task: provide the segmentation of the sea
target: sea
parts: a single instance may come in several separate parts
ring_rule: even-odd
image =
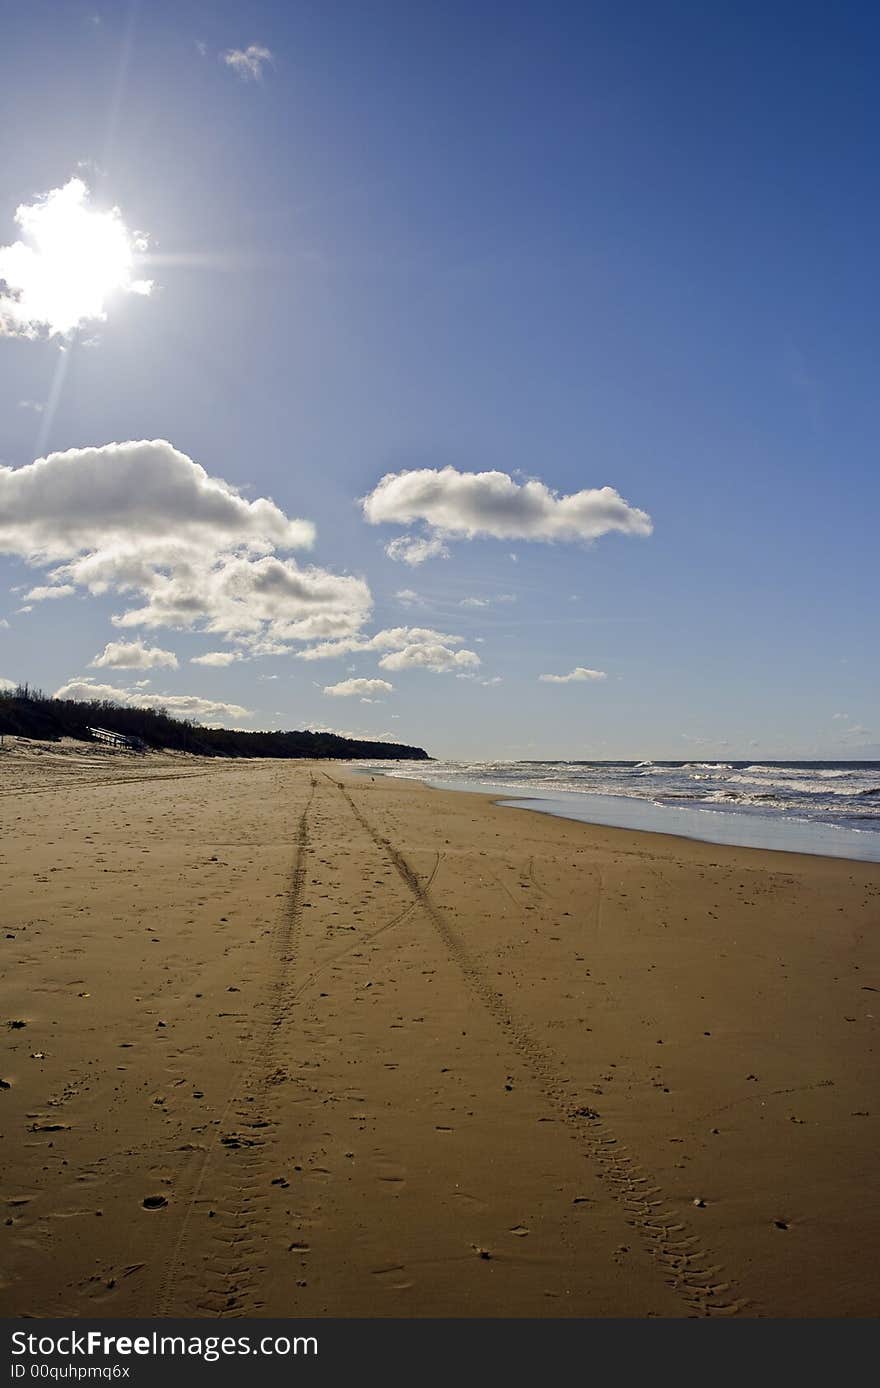
[[[356,764],[359,771],[421,781],[439,788],[470,790],[498,795],[504,804],[593,823],[681,835],[711,842],[880,861],[880,761],[735,761],[530,761],[380,761]]]

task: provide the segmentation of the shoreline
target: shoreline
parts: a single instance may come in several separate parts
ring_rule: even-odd
[[[615,795],[586,791],[514,795],[487,781],[447,781],[418,776],[397,776],[386,768],[369,770],[346,762],[357,775],[381,775],[396,781],[412,780],[433,789],[485,795],[503,807],[525,809],[575,822],[686,839],[693,842],[813,856],[839,858],[847,861],[880,863],[880,830],[863,830],[812,820],[777,817],[733,808],[665,805],[645,797]]]
[[[880,1208],[873,1195],[880,1107],[875,1059],[880,871],[875,864],[737,848],[532,814],[513,817],[490,796],[463,795],[396,778],[365,779],[340,763],[198,761],[105,762],[104,779],[41,761],[41,794],[0,798],[5,963],[0,989],[5,1270],[0,1303],[4,1315],[488,1317],[875,1316]]]

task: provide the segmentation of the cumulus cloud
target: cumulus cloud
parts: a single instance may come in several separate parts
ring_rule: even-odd
[[[137,259],[147,248],[146,238],[128,229],[117,206],[102,212],[91,207],[89,189],[80,178],[72,178],[62,187],[53,189],[32,203],[19,205],[14,216],[23,238],[0,248],[0,334],[26,337],[68,335],[84,325],[105,320],[108,301],[113,293],[150,294],[152,282],[134,277]]]
[[[417,566],[431,558],[449,559],[450,552],[444,542],[438,538],[426,538],[403,536],[390,541],[385,547],[385,554],[394,561],[403,562],[411,566]]]
[[[146,647],[141,640],[130,642],[111,642],[106,644],[103,652],[90,662],[91,668],[136,669],[144,670],[163,667],[178,668],[178,659],[174,652],[157,647]]]
[[[400,603],[405,606],[418,606],[422,605],[424,601],[418,593],[410,589],[404,589],[396,591],[395,596]]]
[[[484,537],[536,541],[591,541],[612,531],[645,536],[652,532],[652,521],[645,512],[632,506],[609,486],[560,495],[535,478],[520,484],[504,472],[463,473],[450,466],[442,469],[421,469],[386,474],[361,503],[368,523],[408,525],[422,521],[428,529],[428,538],[401,536],[385,547],[389,556],[413,564],[441,553],[446,558],[444,539]]]
[[[364,580],[298,564],[274,552],[311,546],[315,528],[306,520],[289,518],[270,498],[244,499],[238,491],[163,440],[120,443],[56,453],[18,469],[0,467],[0,552],[18,555],[32,565],[57,565],[50,573],[51,584],[33,591],[40,600],[81,588],[93,594],[125,593],[131,605],[112,619],[118,627],[201,629],[244,643],[257,654],[283,651],[289,642],[341,639],[358,633],[371,612],[372,596]]]
[[[264,65],[274,62],[274,56],[269,48],[261,44],[252,43],[245,49],[234,49],[226,51],[220,55],[223,62],[235,71],[242,80],[260,81]]]
[[[354,678],[329,686],[325,686],[323,692],[328,695],[338,697],[360,696],[369,699],[376,695],[389,693],[393,691],[393,685],[387,681],[381,679],[361,678]]]
[[[252,717],[251,711],[239,705],[206,699],[196,695],[147,694],[138,691],[99,683],[89,678],[73,679],[55,691],[54,698],[83,702],[98,701],[107,701],[130,707],[153,709],[163,709],[173,716],[201,722],[209,718],[224,718],[238,722]]]
[[[77,591],[72,584],[55,584],[34,587],[24,595],[28,600],[35,602],[65,598],[72,595]]]
[[[160,553],[163,559],[173,554],[175,546],[210,553],[246,544],[264,552],[277,546],[289,549],[311,546],[315,528],[307,521],[289,519],[270,499],[245,500],[224,480],[209,476],[205,469],[163,439],[110,444],[55,453],[19,468],[0,467],[0,549],[39,563],[96,553],[112,567],[108,579],[131,576],[139,560]]]
[[[355,652],[401,649],[409,644],[430,642],[452,645],[461,645],[464,638],[427,628],[403,626],[382,630],[370,637],[360,635],[339,640],[323,642],[298,652],[299,658],[307,660],[323,659]]]
[[[480,665],[480,657],[474,652],[466,649],[454,651],[447,646],[434,642],[422,642],[405,645],[402,649],[392,652],[380,659],[379,664],[382,669],[399,670],[413,668],[421,668],[436,672],[456,671],[462,668],[472,668]]]
[[[564,684],[578,682],[592,682],[606,680],[607,673],[583,667],[575,667],[572,671],[564,675],[548,674],[539,674],[539,681],[557,684]]]
[[[335,575],[313,566],[302,570],[292,561],[270,556],[257,559],[225,555],[210,567],[179,563],[172,574],[156,574],[145,592],[146,603],[112,619],[118,627],[146,626],[185,629],[197,625],[208,632],[247,642],[254,654],[282,653],[288,642],[347,636],[359,630],[371,611],[371,594],[364,580]]]
[[[211,667],[225,667],[243,658],[242,653],[233,651],[212,651],[191,658],[190,663]]]

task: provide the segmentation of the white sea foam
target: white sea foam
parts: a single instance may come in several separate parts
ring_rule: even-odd
[[[557,793],[621,797],[661,806],[702,808],[708,811],[795,818],[869,829],[880,829],[880,763],[774,765],[767,763],[690,762],[672,763],[634,762],[602,763],[575,760],[514,762],[489,759],[469,762],[393,763],[382,766],[390,775],[426,779],[449,786],[477,782],[489,791],[528,796],[551,796]]]

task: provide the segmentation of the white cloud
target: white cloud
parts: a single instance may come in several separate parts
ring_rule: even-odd
[[[17,686],[16,682],[5,678],[0,678],[0,691],[5,692],[12,692]]]
[[[477,609],[483,609],[488,608],[496,604],[509,604],[517,601],[517,597],[515,594],[503,593],[490,598],[468,597],[461,600],[459,604],[461,607]]]
[[[461,645],[464,638],[427,628],[403,626],[382,630],[371,637],[359,635],[339,640],[325,642],[298,652],[299,658],[307,660],[329,658],[355,652],[401,649],[409,644],[430,642],[452,645]]]
[[[564,684],[578,682],[588,682],[603,681],[608,678],[605,672],[590,669],[583,667],[576,667],[566,675],[546,674],[539,675],[539,681],[557,684]]]
[[[20,556],[32,565],[58,564],[50,573],[53,584],[35,591],[37,597],[60,596],[65,587],[81,587],[93,594],[120,593],[139,599],[112,619],[118,627],[201,629],[244,643],[255,653],[278,653],[291,642],[348,638],[359,632],[373,608],[370,591],[363,579],[330,573],[313,565],[305,568],[273,552],[312,545],[315,527],[308,521],[290,518],[269,498],[249,500],[164,440],[112,444],[54,454],[18,469],[0,467],[0,551]]]
[[[0,550],[40,563],[82,555],[95,556],[93,583],[102,582],[102,566],[107,569],[105,587],[120,580],[135,587],[144,572],[139,563],[168,562],[180,548],[212,554],[243,545],[265,552],[277,546],[290,549],[312,545],[315,530],[309,521],[291,520],[269,499],[246,500],[224,480],[209,476],[205,469],[164,440],[117,443],[56,453],[16,469],[0,466]],[[80,572],[91,574],[87,564]]]
[[[77,591],[72,584],[54,584],[47,586],[36,586],[25,594],[26,599],[35,602],[65,598],[72,595]]]
[[[390,541],[385,547],[385,554],[394,561],[407,563],[411,566],[417,566],[431,558],[449,559],[450,555],[448,548],[440,538],[423,538],[403,536]]]
[[[454,671],[464,667],[475,667],[480,665],[480,658],[475,652],[468,650],[452,650],[443,644],[431,642],[422,642],[409,644],[383,657],[379,662],[381,668],[392,670],[399,670],[411,668],[421,668],[436,672]]]
[[[359,695],[368,701],[373,695],[389,693],[393,691],[393,685],[383,679],[354,678],[329,686],[325,686],[323,692],[328,695],[336,697],[347,697]]]
[[[108,701],[131,707],[154,709],[165,709],[171,716],[199,721],[209,718],[225,718],[238,722],[252,717],[251,711],[239,705],[206,699],[195,695],[146,694],[140,692],[98,683],[89,678],[71,680],[56,691],[53,697],[83,702],[94,701]]]
[[[39,414],[43,413],[45,409],[44,403],[27,399],[18,400],[18,407],[22,409],[27,409]]]
[[[540,541],[591,541],[612,531],[645,536],[653,531],[650,516],[626,502],[612,487],[583,490],[563,497],[535,479],[519,484],[504,472],[463,473],[452,467],[388,473],[362,501],[365,518],[371,524],[424,522],[430,534],[424,539],[403,535],[385,547],[389,555],[415,564],[443,550],[443,539],[484,537]]]
[[[49,335],[67,336],[85,324],[105,321],[108,301],[114,293],[150,294],[152,283],[133,277],[137,259],[146,249],[146,238],[129,230],[116,206],[103,212],[89,206],[89,189],[80,178],[71,178],[63,187],[54,189],[32,203],[19,205],[14,216],[24,238],[0,249],[0,335],[35,337],[44,331]]]
[[[243,658],[242,653],[233,651],[212,651],[191,658],[190,663],[210,667],[225,667]],[[269,678],[264,676],[260,678]]]
[[[237,556],[223,556],[211,566],[179,564],[171,575],[156,574],[146,593],[147,603],[112,619],[116,626],[187,629],[199,624],[205,631],[248,642],[253,654],[282,653],[287,642],[347,636],[357,631],[371,612],[371,597],[367,584],[358,578],[334,575],[316,567],[301,569],[292,561],[270,556],[254,559]]]
[[[326,733],[346,738],[373,742],[382,741],[399,741],[399,736],[391,732],[360,729],[345,729],[325,724],[310,723],[307,730],[316,733]],[[394,718],[398,715],[390,715]]]
[[[423,604],[423,600],[419,594],[410,589],[404,589],[396,592],[395,596],[402,605],[407,606],[419,606]]]
[[[174,652],[157,647],[146,647],[141,640],[130,642],[111,642],[106,644],[103,652],[90,662],[91,668],[136,669],[144,670],[163,667],[178,668],[178,659]]]
[[[480,683],[485,687],[490,687],[495,686],[503,682],[503,678],[500,676],[496,676],[480,681]]]
[[[4,618],[0,618],[0,629],[9,629],[9,624],[8,620]]]
[[[270,50],[262,44],[252,43],[245,49],[234,49],[226,51],[220,55],[223,62],[230,67],[244,80],[250,80],[257,81],[261,79],[264,64],[274,63],[274,56]]]

